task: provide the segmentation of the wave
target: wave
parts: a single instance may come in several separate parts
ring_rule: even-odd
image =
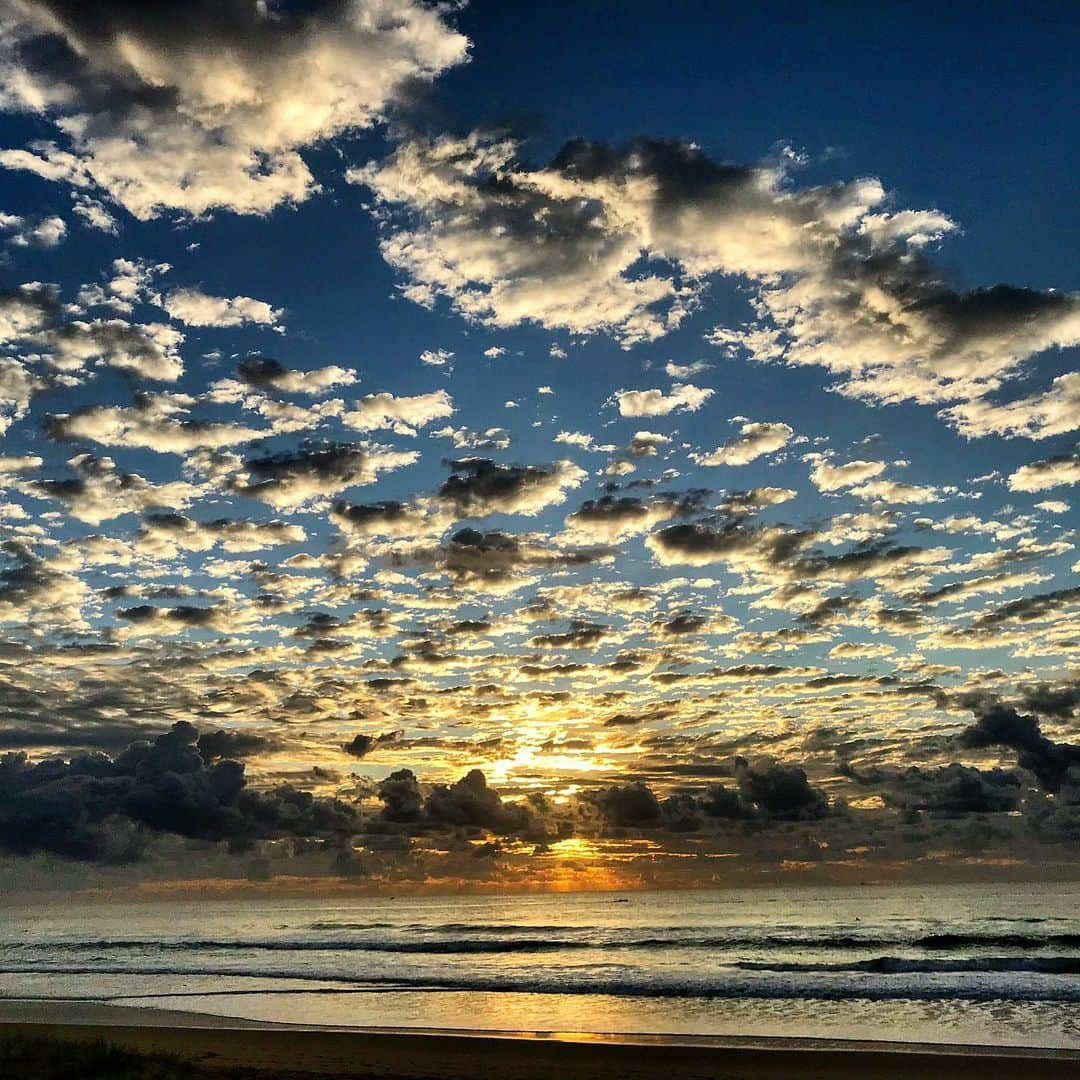
[[[1024,973],[1080,975],[1080,956],[1008,957],[983,957],[934,959],[883,956],[861,961],[828,963],[799,963],[740,961],[731,965],[739,970],[784,973],[844,973],[903,974]]]
[[[54,966],[0,964],[0,974],[72,975],[99,978],[106,975],[260,980],[260,988],[217,986],[209,990],[170,988],[148,993],[130,985],[123,992],[103,993],[98,981],[91,999],[99,1001],[154,997],[196,997],[277,994],[325,994],[407,992],[467,992],[652,998],[797,1000],[812,1001],[860,1000],[961,1001],[1032,1001],[1080,1003],[1080,983],[1051,977],[1061,972],[1025,971],[1020,979],[1015,971],[981,972],[978,978],[967,972],[936,972],[931,979],[925,971],[897,972],[884,976],[880,972],[822,971],[789,973],[779,979],[774,972],[734,971],[695,978],[649,977],[568,977],[566,973],[533,973],[524,978],[479,974],[440,976],[369,977],[337,972],[322,973],[212,966],[153,966],[136,969],[98,964]],[[1010,979],[991,977],[1011,973]],[[277,982],[295,985],[275,987]]]
[[[601,950],[720,950],[740,948],[819,950],[850,950],[900,946],[944,953],[964,949],[1017,949],[1080,948],[1080,933],[1016,934],[941,933],[916,935],[894,934],[749,934],[744,931],[690,935],[641,936],[628,931],[600,932],[583,928],[575,936],[564,927],[562,936],[473,936],[405,939],[398,937],[211,939],[105,939],[84,941],[0,942],[0,949],[34,954],[144,950],[150,952],[363,952],[426,955],[541,953],[588,949]],[[466,924],[447,924],[457,931],[476,931]],[[549,928],[532,926],[527,928],[537,934]],[[502,927],[505,931],[526,929],[522,927]],[[400,923],[393,928],[400,933]]]
[[[596,931],[602,928],[592,926],[542,925],[535,924],[475,923],[460,922],[437,924],[415,922],[411,923],[380,922],[360,923],[322,921],[306,925],[303,929],[320,931],[325,930],[347,930],[362,931],[374,929],[393,929],[406,932],[449,933],[471,933],[480,935],[508,933],[524,934],[533,933],[558,933],[568,931]],[[680,928],[668,928],[674,931]]]

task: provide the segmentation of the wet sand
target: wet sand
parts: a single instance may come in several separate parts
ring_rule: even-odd
[[[249,1022],[200,1014],[72,1002],[0,1002],[0,1030],[81,1040],[105,1039],[137,1051],[166,1051],[197,1060],[204,1069],[249,1068],[266,1077],[328,1076],[404,1080],[614,1080],[735,1080],[739,1078],[838,1078],[933,1077],[1030,1078],[1080,1076],[1080,1052],[802,1039],[671,1038],[662,1036],[599,1036],[570,1033],[503,1033],[297,1027]]]

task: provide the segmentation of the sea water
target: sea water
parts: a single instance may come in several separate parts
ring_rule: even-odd
[[[268,899],[128,904],[82,903],[0,908],[0,995],[6,998],[72,999],[183,1010],[269,1021],[340,1026],[482,1030],[820,1037],[1080,1048],[1080,884],[980,885],[718,890],[638,893]]]

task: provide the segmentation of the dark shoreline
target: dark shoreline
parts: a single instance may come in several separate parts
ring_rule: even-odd
[[[246,1068],[256,1078],[319,1076],[380,1078],[387,1080],[560,1080],[564,1078],[624,1078],[628,1080],[702,1080],[706,1078],[855,1077],[990,1077],[1024,1075],[1032,1079],[1080,1074],[1080,1051],[816,1039],[548,1033],[319,1028],[217,1018],[202,1014],[72,1002],[10,1001],[0,1003],[0,1035],[110,1043],[140,1054],[169,1053],[197,1063],[206,1074]]]

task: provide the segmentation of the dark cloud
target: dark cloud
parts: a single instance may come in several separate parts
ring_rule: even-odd
[[[709,621],[708,617],[688,612],[682,612],[666,620],[661,620],[653,624],[660,633],[666,636],[680,636],[700,633],[708,627]]]
[[[663,814],[660,804],[655,795],[644,783],[637,782],[624,785],[617,785],[590,793],[589,798],[599,809],[609,824],[618,827],[659,827],[663,821]]]
[[[415,453],[398,453],[366,444],[333,442],[319,443],[304,441],[298,449],[244,459],[244,467],[254,479],[244,483],[234,480],[231,485],[234,491],[282,508],[298,507],[314,499],[335,495],[353,486],[371,484],[383,470],[396,468],[415,460]]]
[[[380,746],[386,745],[398,741],[403,735],[401,729],[376,735],[371,735],[363,733],[358,733],[347,743],[341,747],[347,754],[359,758],[363,758]]]
[[[206,732],[200,735],[197,742],[197,748],[204,761],[209,762],[221,759],[236,759],[255,756],[276,748],[278,744],[275,739],[255,733],[223,730],[223,728],[213,732]]]
[[[1072,588],[1052,591],[1016,599],[1000,605],[980,615],[973,620],[972,627],[978,630],[996,627],[1009,622],[1028,622],[1047,618],[1076,605],[1080,600],[1080,586]]]
[[[955,763],[933,769],[914,766],[903,769],[876,767],[859,771],[848,764],[841,765],[842,774],[863,785],[873,787],[888,805],[905,810],[920,810],[953,815],[1009,812],[1017,809],[1022,792],[1021,783],[1015,773],[998,769],[982,770]]]
[[[498,833],[510,833],[524,830],[528,824],[528,815],[522,804],[504,804],[498,793],[488,785],[482,770],[474,769],[452,785],[435,785],[425,803],[426,817],[431,824],[458,827],[475,827]]]
[[[378,794],[383,803],[382,818],[392,823],[410,823],[418,821],[421,817],[423,808],[423,799],[417,779],[412,770],[402,769],[389,774],[379,785]]]
[[[735,771],[741,797],[771,818],[779,820],[811,820],[824,817],[828,812],[828,801],[824,794],[809,783],[806,772],[796,765],[775,763],[767,759],[752,763],[737,757]]]
[[[1057,683],[1041,682],[1020,685],[1018,700],[1018,707],[1063,720],[1075,717],[1080,706],[1080,680]]]
[[[495,513],[515,513],[534,514],[544,507],[564,502],[567,489],[576,488],[585,478],[585,473],[571,462],[561,462],[545,467],[500,464],[490,459],[473,457],[445,461],[452,473],[437,490],[437,498],[454,507],[461,516],[474,517]]]
[[[700,803],[702,811],[710,817],[721,819],[736,819],[749,815],[749,809],[744,803],[738,791],[727,787],[721,784],[714,784],[709,786]]]
[[[358,830],[356,810],[336,800],[316,798],[286,784],[262,793],[247,789],[244,765],[231,759],[208,764],[199,749],[199,733],[193,725],[182,720],[151,742],[135,742],[114,758],[98,753],[30,762],[24,753],[7,754],[0,758],[0,848],[20,855],[41,851],[81,860],[127,860],[138,856],[149,832],[173,833],[191,839],[226,842],[241,849],[258,840],[285,836],[338,838]]]
[[[789,531],[773,527],[750,526],[732,522],[715,527],[700,523],[677,524],[662,529],[650,536],[650,543],[661,557],[666,556],[673,561],[684,561],[696,565],[722,561],[733,562],[747,561],[760,566],[778,566],[789,560],[806,544],[812,540],[814,534],[807,532]]]
[[[977,749],[998,746],[1016,750],[1018,767],[1031,771],[1045,790],[1058,793],[1070,775],[1070,770],[1080,769],[1080,745],[1053,742],[1043,735],[1038,721],[1034,716],[1020,714],[1010,706],[998,704],[984,709],[978,717],[977,722],[963,731],[959,739],[961,746]]]
[[[582,620],[571,620],[569,631],[535,636],[530,640],[533,646],[541,648],[586,648],[596,644],[611,632],[611,627]]]
[[[611,557],[611,548],[597,546],[569,548],[560,548],[543,543],[540,538],[527,534],[518,535],[497,531],[483,531],[466,527],[455,532],[441,544],[433,546],[419,546],[394,551],[392,558],[396,565],[415,563],[433,565],[448,574],[456,585],[470,586],[488,591],[508,591],[526,583],[528,572],[586,565],[603,561]]]

